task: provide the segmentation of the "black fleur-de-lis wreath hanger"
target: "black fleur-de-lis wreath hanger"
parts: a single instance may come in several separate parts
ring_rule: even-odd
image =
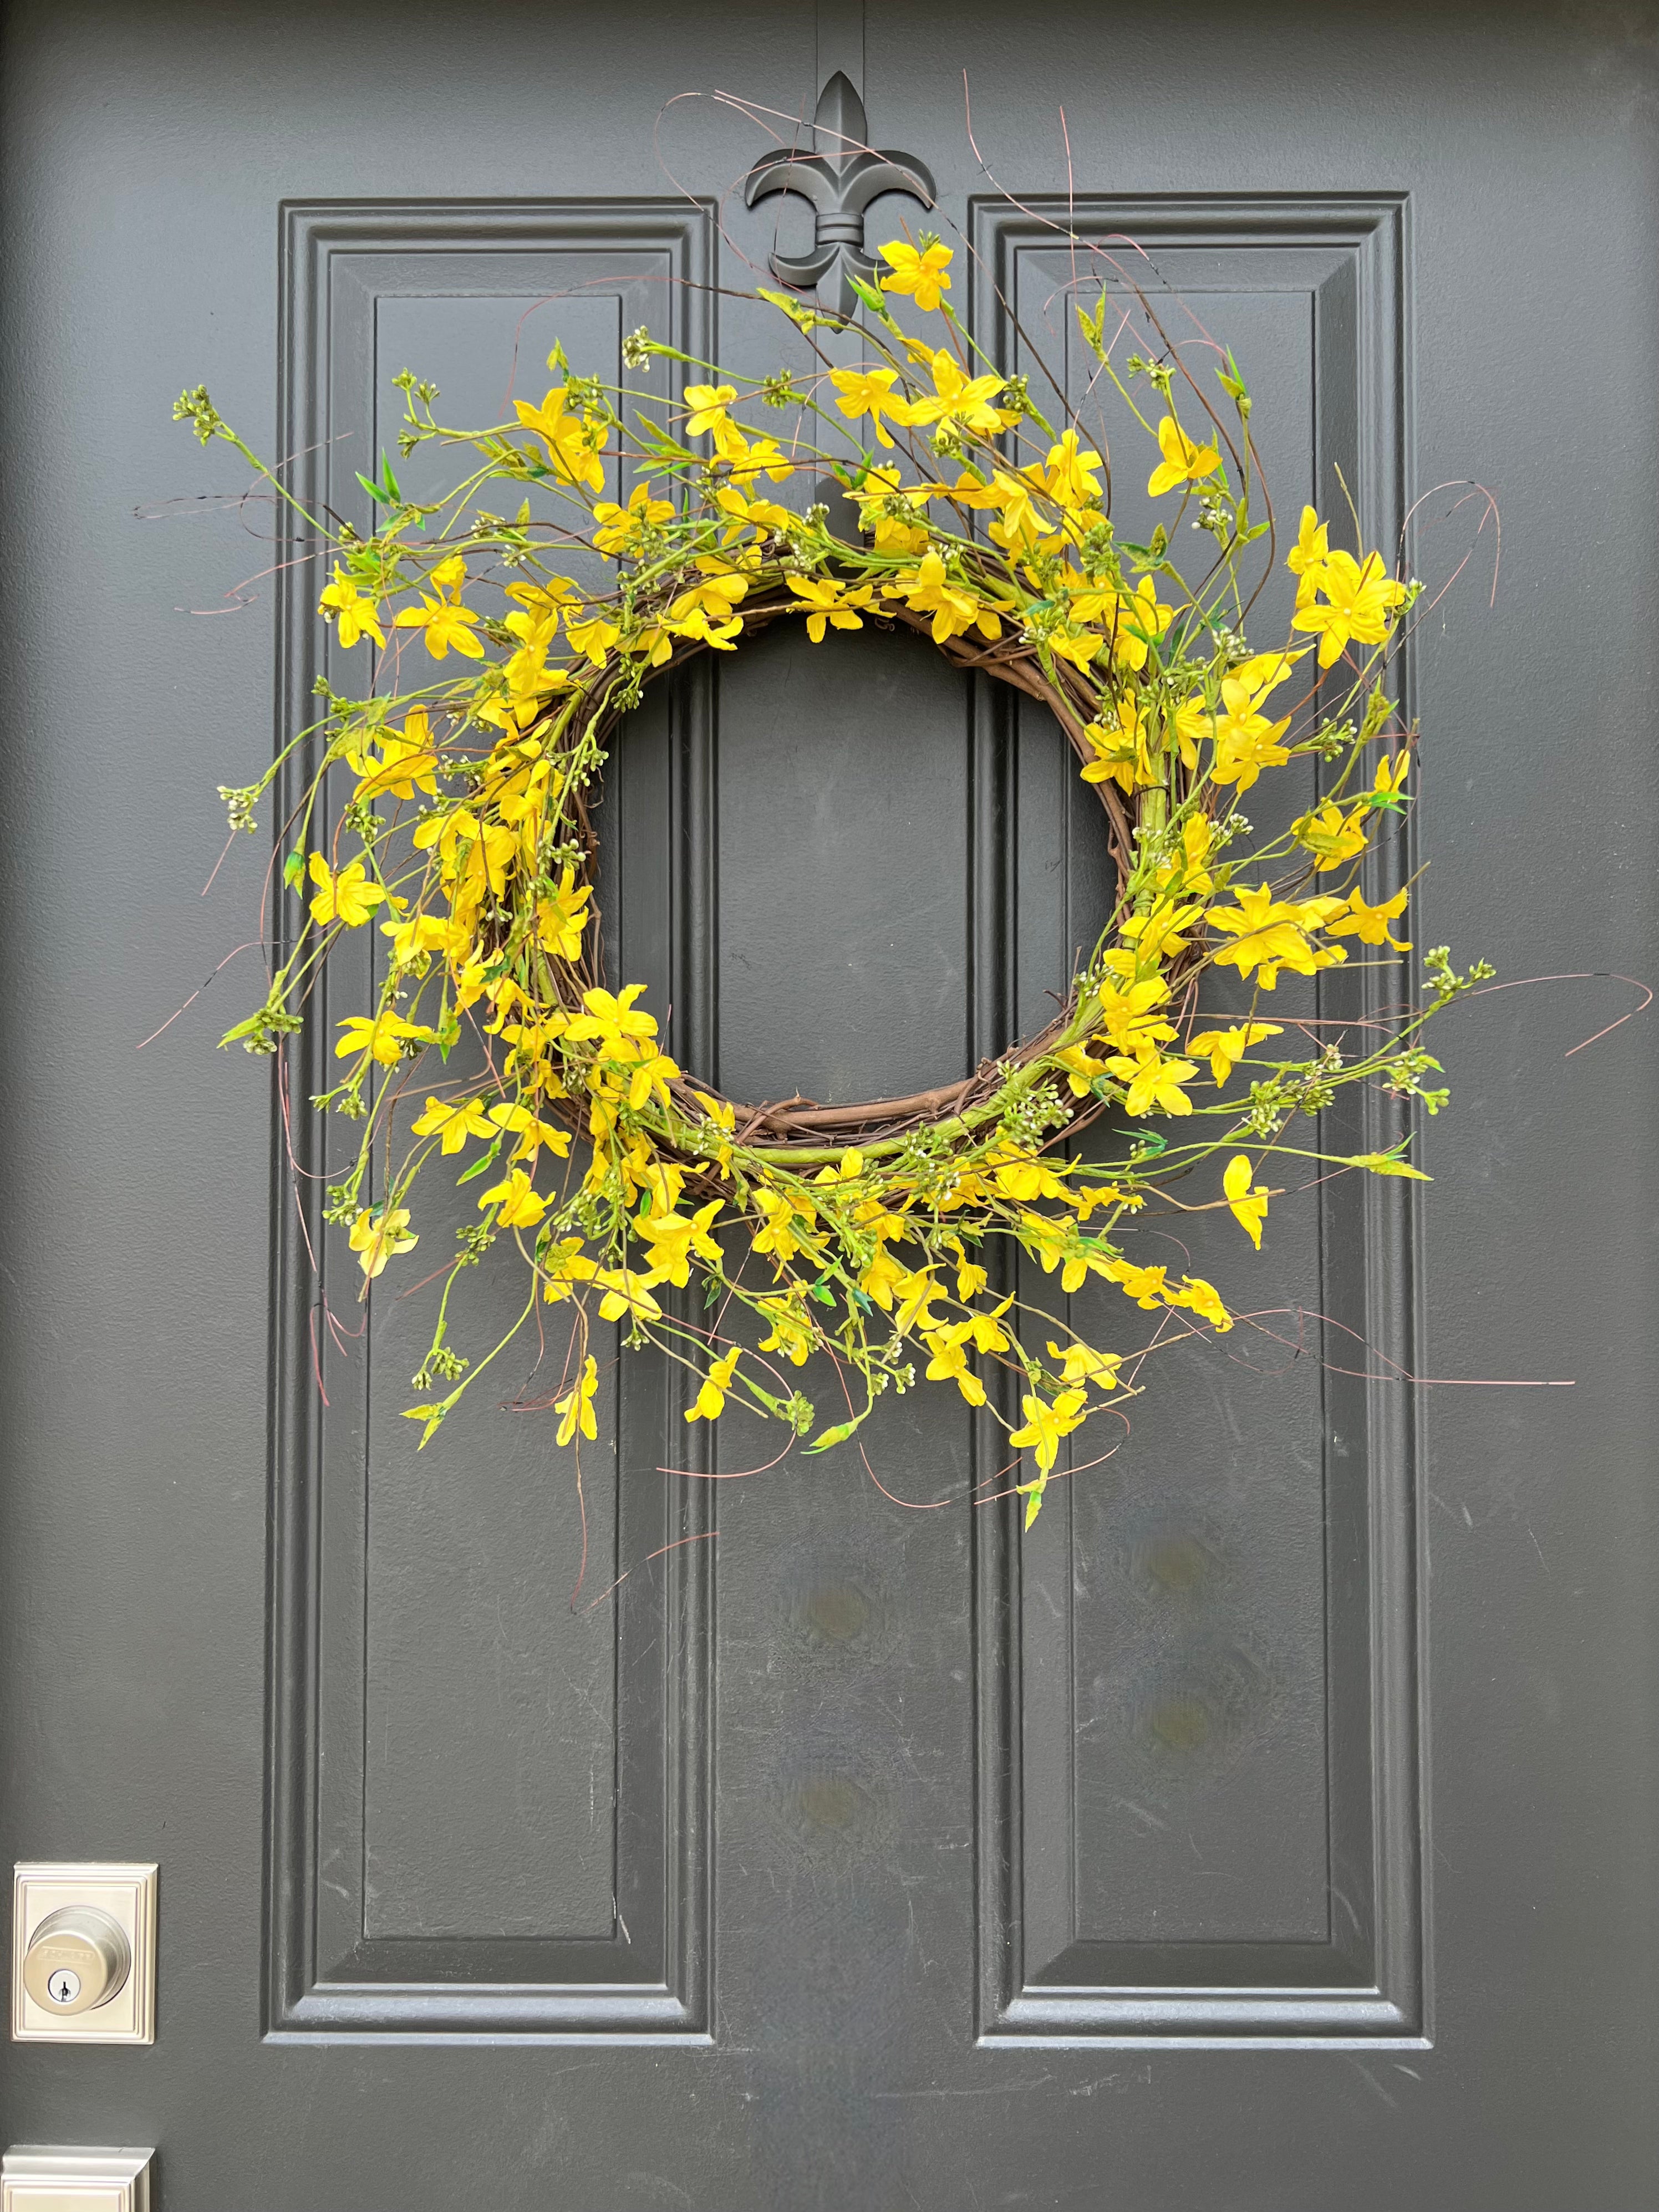
[[[873,286],[877,268],[864,246],[865,215],[871,204],[884,193],[902,192],[931,209],[937,195],[929,169],[908,154],[869,149],[866,114],[858,94],[844,73],[837,71],[823,88],[815,112],[815,152],[806,155],[787,147],[771,152],[754,166],[746,180],[744,198],[750,207],[773,193],[792,192],[808,200],[815,210],[815,238],[811,252],[796,257],[773,252],[769,267],[781,282],[796,290],[811,290],[835,270],[837,283],[823,305],[842,316],[851,317],[859,305],[850,281],[854,276]]]

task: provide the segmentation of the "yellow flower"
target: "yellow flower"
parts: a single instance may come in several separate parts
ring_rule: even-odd
[[[771,1324],[770,1334],[760,1340],[761,1351],[779,1351],[798,1367],[805,1363],[811,1348],[811,1334],[799,1309],[783,1299],[763,1298],[757,1303],[757,1312]]]
[[[635,1233],[651,1247],[651,1280],[665,1280],[678,1287],[687,1286],[691,1260],[695,1257],[717,1267],[720,1261],[720,1247],[709,1233],[711,1224],[722,1209],[722,1201],[715,1198],[688,1218],[676,1212],[643,1216],[635,1222]]]
[[[1316,872],[1325,872],[1337,868],[1364,850],[1367,840],[1363,821],[1369,809],[1364,802],[1345,815],[1335,800],[1327,800],[1316,808],[1297,818],[1292,826],[1292,836],[1315,856]]]
[[[863,1174],[864,1164],[862,1153],[855,1148],[844,1152],[836,1164],[824,1166],[813,1179],[815,1184],[832,1186],[842,1182],[858,1180]]]
[[[413,1133],[420,1136],[441,1133],[441,1150],[445,1155],[461,1152],[469,1134],[483,1138],[492,1138],[497,1132],[480,1101],[475,1098],[450,1104],[428,1095],[423,1114],[411,1124]]]
[[[902,485],[897,466],[870,469],[859,495],[860,528],[872,536],[875,551],[911,557],[926,550],[928,533],[921,511],[941,487],[923,483]],[[887,512],[888,501],[902,502],[906,511],[896,514]]]
[[[1176,883],[1185,894],[1197,894],[1213,889],[1213,879],[1206,866],[1214,836],[1209,817],[1197,811],[1188,816],[1182,825],[1180,847],[1158,864],[1154,878],[1160,890]]]
[[[1317,589],[1325,594],[1327,603],[1300,605],[1292,617],[1292,629],[1319,634],[1318,663],[1322,669],[1331,666],[1352,639],[1372,646],[1387,641],[1393,612],[1406,599],[1406,587],[1388,575],[1378,552],[1368,554],[1363,566],[1346,551],[1331,553],[1317,574]]]
[[[883,245],[879,251],[892,271],[879,277],[881,289],[902,295],[911,295],[921,311],[932,312],[939,308],[941,294],[952,287],[948,267],[953,257],[953,250],[935,240],[921,252],[906,242],[894,241]]]
[[[1073,1222],[1053,1219],[1028,1212],[1020,1216],[1018,1229],[1020,1242],[1048,1274],[1060,1268],[1061,1292],[1068,1296],[1081,1286],[1091,1272],[1098,1272],[1101,1264],[1099,1249],[1081,1239]]]
[[[1202,911],[1197,903],[1180,904],[1166,897],[1160,900],[1148,914],[1128,916],[1121,925],[1121,934],[1133,945],[1139,964],[1151,964],[1186,949],[1188,940],[1180,933]]]
[[[1213,1286],[1203,1279],[1183,1277],[1180,1291],[1165,1292],[1166,1302],[1172,1306],[1190,1310],[1211,1322],[1218,1333],[1229,1333],[1234,1324],[1231,1315]]]
[[[407,1233],[410,1215],[408,1209],[393,1207],[382,1210],[377,1217],[366,1211],[359,1212],[349,1232],[349,1248],[359,1254],[364,1277],[372,1279],[382,1273],[390,1257],[412,1248],[419,1240],[417,1236]]]
[[[1099,499],[1101,486],[1093,471],[1102,465],[1102,455],[1092,450],[1080,448],[1077,432],[1069,428],[1048,452],[1042,473],[1043,487],[1058,503],[1072,511],[1092,505]]]
[[[734,1372],[740,1353],[735,1350],[726,1358],[713,1363],[708,1375],[702,1381],[695,1404],[684,1413],[686,1422],[717,1419],[724,1409],[726,1395],[731,1387]]]
[[[625,1314],[638,1322],[647,1322],[661,1319],[662,1309],[651,1293],[652,1277],[624,1268],[595,1268],[592,1279],[605,1291],[599,1308],[601,1320],[616,1321]]]
[[[465,939],[459,936],[453,921],[436,915],[419,912],[404,921],[381,923],[381,932],[391,939],[393,966],[401,969],[418,965],[424,972],[427,955],[433,951],[459,952],[464,949]]]
[[[1204,1032],[1190,1037],[1184,1048],[1189,1054],[1209,1058],[1216,1086],[1224,1087],[1240,1059],[1251,1045],[1268,1036],[1283,1034],[1280,1025],[1262,1022],[1254,1022]]]
[[[550,637],[556,628],[561,611],[566,610],[569,603],[580,600],[582,595],[575,583],[567,577],[550,577],[539,582],[518,582],[504,586],[506,596],[520,603],[538,623],[545,623]]]
[[[861,1289],[884,1311],[891,1310],[894,1292],[906,1277],[906,1271],[885,1248],[878,1245],[869,1265],[860,1278]]]
[[[736,387],[730,385],[691,384],[684,387],[683,397],[690,411],[684,427],[688,436],[698,435],[726,421],[726,410],[737,398]]]
[[[1253,1167],[1248,1155],[1240,1152],[1231,1160],[1224,1172],[1223,1188],[1229,1207],[1257,1249],[1261,1248],[1262,1228],[1267,1211],[1268,1192],[1265,1187],[1253,1185]]]
[[[968,1324],[957,1324],[927,1332],[923,1339],[932,1356],[925,1372],[928,1380],[954,1380],[965,1401],[975,1408],[985,1405],[987,1395],[982,1383],[969,1367],[966,1342]]]
[[[595,666],[602,665],[610,650],[622,635],[619,626],[607,619],[602,610],[596,608],[580,623],[566,617],[566,635],[571,650],[584,655]]]
[[[1068,1085],[1073,1096],[1079,1098],[1091,1095],[1096,1079],[1103,1072],[1104,1063],[1091,1057],[1082,1045],[1072,1045],[1055,1051],[1052,1056],[1066,1072]]]
[[[1176,486],[1201,480],[1212,474],[1219,464],[1218,449],[1212,445],[1197,446],[1170,416],[1162,418],[1156,433],[1163,459],[1148,480],[1148,495],[1157,497]]]
[[[379,646],[384,647],[386,641],[374,599],[361,593],[356,585],[343,574],[337,562],[333,568],[333,580],[321,593],[318,611],[336,616],[338,641],[343,647],[350,648],[366,634]]]
[[[646,986],[634,983],[615,995],[601,988],[591,988],[584,994],[585,1013],[571,1020],[565,1033],[574,1040],[598,1039],[609,1048],[614,1048],[623,1038],[648,1038],[655,1036],[657,1026],[654,1018],[642,1010],[634,1011],[634,1001],[642,994]]]
[[[362,753],[351,761],[361,779],[353,798],[361,799],[386,795],[410,800],[417,788],[429,796],[436,796],[435,774],[440,767],[428,714],[424,708],[412,707],[407,714],[403,731],[386,730],[380,735],[380,754],[378,760]]]
[[[1393,758],[1385,758],[1379,762],[1375,773],[1370,802],[1373,811],[1383,809],[1396,811],[1404,811],[1397,796],[1402,790],[1410,764],[1409,751],[1403,751]]]
[[[729,519],[729,526],[722,534],[722,544],[730,544],[739,539],[744,528],[753,528],[758,538],[784,532],[794,519],[788,509],[763,498],[750,498],[734,484],[726,484],[714,492],[714,503],[722,514]]]
[[[1408,890],[1403,889],[1389,899],[1374,906],[1368,904],[1358,889],[1350,894],[1346,911],[1338,915],[1325,925],[1331,935],[1355,934],[1362,943],[1377,945],[1386,944],[1401,951],[1411,949],[1411,940],[1395,940],[1388,927],[1389,921],[1403,914],[1408,901]]]
[[[387,1011],[376,1015],[347,1017],[341,1024],[343,1034],[336,1048],[337,1056],[356,1058],[367,1050],[380,1064],[391,1066],[404,1057],[405,1042],[431,1042],[435,1033],[429,1028],[419,1027]]]
[[[1304,927],[1322,927],[1346,908],[1346,901],[1322,897],[1291,905],[1274,901],[1269,886],[1260,885],[1239,889],[1237,907],[1210,908],[1208,921],[1237,940],[1215,953],[1217,964],[1235,966],[1246,978],[1258,969],[1261,988],[1273,990],[1281,966],[1306,975],[1346,959],[1346,949],[1339,946],[1313,947],[1304,933]]]
[[[1065,1186],[1047,1163],[1041,1158],[1009,1148],[999,1147],[986,1158],[985,1167],[994,1171],[995,1186],[1000,1193],[1024,1202],[1040,1198],[1065,1196]]]
[[[741,618],[734,615],[728,622],[714,621],[703,605],[694,605],[682,619],[669,623],[668,629],[672,635],[706,644],[718,650],[732,651],[736,649],[736,641],[742,635],[743,625]]]
[[[1170,998],[1170,987],[1161,977],[1151,976],[1125,987],[1109,975],[1098,988],[1102,1030],[1108,1040],[1124,1052],[1136,1053],[1154,1048],[1158,1042],[1173,1037],[1176,1032],[1157,1012]]]
[[[717,620],[726,620],[749,591],[749,579],[719,556],[702,556],[698,558],[699,580],[673,600],[669,610],[672,619],[681,620],[694,608],[699,608]]]
[[[794,465],[773,439],[763,437],[750,441],[745,438],[736,424],[727,420],[715,425],[713,433],[718,459],[726,464],[733,483],[751,488],[756,478],[763,471],[774,483],[787,480],[794,472]]]
[[[1051,1358],[1060,1366],[1063,1381],[1068,1383],[1093,1382],[1104,1394],[1117,1390],[1123,1356],[1103,1353],[1079,1340],[1062,1351],[1055,1342],[1048,1340],[1046,1348]]]
[[[583,1255],[581,1237],[574,1235],[557,1241],[541,1255],[545,1285],[544,1294],[546,1303],[558,1303],[570,1297],[576,1281],[588,1279],[598,1272],[592,1262]]]
[[[848,589],[833,579],[817,579],[792,575],[785,578],[792,592],[806,605],[808,639],[816,643],[823,641],[827,625],[840,630],[856,630],[863,627],[859,610],[867,607],[872,596],[872,587],[866,585]]]
[[[890,369],[872,370],[832,369],[830,381],[837,394],[836,404],[841,412],[850,420],[858,420],[868,414],[879,444],[890,449],[895,445],[882,420],[884,412],[893,412],[896,420],[904,421],[902,400],[895,401],[892,392],[897,373]]]
[[[308,867],[312,881],[319,887],[309,902],[312,915],[319,925],[337,920],[347,927],[362,926],[390,896],[381,884],[369,878],[365,864],[357,861],[335,873],[322,854],[314,852],[309,856]],[[391,899],[393,908],[401,908],[405,901]]]
[[[598,450],[603,436],[603,427],[596,421],[566,415],[566,387],[550,389],[538,409],[524,401],[514,402],[520,425],[539,433],[546,445],[556,479],[574,485],[585,484],[596,491],[604,488],[604,468]]]
[[[1021,1400],[1025,1424],[1010,1434],[1010,1444],[1033,1449],[1040,1474],[1034,1482],[1016,1486],[1028,1498],[1024,1525],[1029,1530],[1039,1512],[1047,1480],[1056,1461],[1060,1441],[1078,1427],[1086,1416],[1086,1391],[1071,1388],[1060,1393],[1050,1405],[1035,1393],[1025,1394]]]
[[[1152,757],[1148,742],[1150,732],[1135,700],[1126,696],[1107,715],[1085,726],[1085,735],[1097,756],[1080,769],[1081,780],[1094,783],[1114,778],[1128,794],[1138,787],[1150,787],[1160,781],[1160,769]]]
[[[1133,1117],[1159,1111],[1172,1115],[1190,1115],[1194,1109],[1181,1085],[1191,1081],[1198,1071],[1192,1061],[1163,1055],[1155,1051],[1142,1058],[1115,1057],[1106,1063],[1109,1071],[1127,1084],[1124,1110]]]
[[[895,1328],[899,1334],[908,1334],[914,1325],[922,1333],[939,1325],[931,1309],[933,1301],[945,1295],[942,1287],[934,1280],[931,1267],[905,1273],[894,1286],[899,1301],[895,1318]]]
[[[599,551],[613,555],[622,554],[638,543],[645,530],[672,520],[676,511],[672,501],[652,498],[648,482],[637,485],[625,507],[611,501],[596,501],[592,511],[597,526],[592,534],[592,543]]]
[[[1265,767],[1282,765],[1290,756],[1279,742],[1289,726],[1289,715],[1274,722],[1257,711],[1261,699],[1285,681],[1299,656],[1279,653],[1255,657],[1223,679],[1221,691],[1224,711],[1210,732],[1215,741],[1214,779],[1219,783],[1237,782],[1241,793],[1252,787]]]
[[[556,1440],[560,1447],[568,1444],[580,1431],[581,1436],[590,1440],[597,1439],[598,1430],[592,1403],[597,1388],[597,1369],[595,1358],[590,1355],[586,1359],[579,1381],[567,1395],[556,1402],[555,1411],[561,1416]]]
[[[1037,503],[1036,494],[1043,489],[1041,468],[1034,465],[1015,474],[996,469],[989,483],[984,485],[972,471],[963,471],[951,494],[957,503],[970,509],[996,512],[990,532],[994,541],[1008,551],[1028,552],[1041,544],[1057,544],[1049,520]]]
[[[570,1140],[568,1132],[540,1120],[523,1102],[502,1102],[489,1108],[488,1118],[495,1129],[519,1133],[520,1140],[512,1155],[513,1160],[528,1160],[533,1164],[544,1145],[557,1158],[568,1157]]]
[[[402,609],[395,617],[394,627],[423,629],[428,650],[434,659],[443,660],[452,647],[467,658],[483,658],[483,641],[471,629],[480,618],[475,611],[449,599],[422,599],[417,607]]]
[[[1122,1260],[1108,1260],[1101,1272],[1115,1283],[1144,1310],[1156,1311],[1158,1303],[1168,1296],[1166,1283],[1167,1267],[1162,1264],[1139,1267]]]
[[[591,886],[574,887],[574,866],[565,866],[557,889],[550,896],[538,900],[536,909],[537,939],[544,951],[556,957],[573,962],[580,957],[582,940],[590,917],[588,910]]]
[[[970,430],[995,434],[1004,427],[1003,413],[989,403],[1003,388],[1006,380],[996,373],[967,378],[953,354],[942,348],[933,355],[931,368],[936,395],[890,408],[895,420],[913,425],[958,423]]]
[[[547,1211],[548,1200],[534,1190],[529,1176],[521,1169],[514,1167],[507,1176],[484,1193],[478,1201],[481,1209],[499,1205],[498,1224],[504,1227],[534,1226],[539,1223]]]
[[[895,580],[894,588],[907,594],[906,604],[912,611],[933,613],[932,634],[934,643],[943,645],[951,636],[975,627],[989,640],[1000,636],[1000,623],[996,614],[981,603],[972,590],[950,582],[942,556],[930,550],[916,569],[902,572]]]
[[[1319,522],[1315,508],[1304,505],[1297,542],[1286,556],[1286,568],[1298,578],[1297,606],[1305,605],[1313,595],[1328,554],[1328,526]]]

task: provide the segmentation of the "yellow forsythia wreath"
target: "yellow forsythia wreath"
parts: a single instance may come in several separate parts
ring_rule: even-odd
[[[780,1420],[819,1451],[851,1436],[878,1395],[923,1373],[999,1419],[1030,1458],[1028,1527],[1066,1436],[1128,1394],[1139,1348],[1096,1346],[997,1289],[1015,1245],[1068,1294],[1093,1275],[1121,1286],[1128,1321],[1169,1308],[1218,1333],[1233,1320],[1212,1284],[1134,1257],[1127,1234],[1151,1191],[1213,1161],[1215,1198],[1260,1247],[1275,1153],[1414,1176],[1398,1152],[1344,1158],[1285,1145],[1287,1127],[1352,1083],[1425,1097],[1420,1022],[1473,981],[1431,953],[1427,1006],[1369,1032],[1360,1055],[1263,1050],[1291,1033],[1263,1015],[1280,975],[1399,953],[1407,892],[1368,905],[1358,883],[1367,843],[1407,805],[1412,744],[1378,679],[1398,623],[1419,592],[1371,551],[1339,550],[1311,507],[1287,556],[1297,586],[1290,635],[1256,650],[1242,635],[1249,564],[1275,558],[1243,381],[1228,356],[1215,404],[1176,356],[1114,362],[1103,291],[1074,301],[1083,337],[1150,439],[1148,492],[1172,510],[1148,546],[1119,538],[1084,428],[989,363],[951,308],[951,249],[928,237],[887,246],[863,364],[742,379],[634,333],[625,367],[666,355],[690,372],[678,410],[571,372],[556,347],[546,398],[485,432],[445,429],[431,412],[438,393],[406,374],[404,443],[465,449],[465,473],[441,502],[407,501],[386,464],[372,536],[303,519],[334,550],[320,608],[343,646],[380,648],[379,682],[401,676],[388,639],[422,647],[431,680],[353,699],[325,690],[322,766],[284,836],[283,881],[309,912],[261,1007],[222,1041],[274,1053],[341,936],[377,923],[389,951],[376,1000],[340,1025],[341,1080],[316,1103],[365,1124],[356,1164],[327,1202],[369,1280],[419,1242],[416,1188],[423,1173],[477,1180],[477,1220],[441,1268],[434,1335],[416,1383],[423,1441],[540,1303],[569,1303],[574,1322],[557,1417],[560,1443],[596,1434],[591,1320],[619,1321],[688,1368],[686,1420],[718,1420],[734,1402]],[[657,672],[788,620],[810,635],[908,623],[956,660],[1048,704],[1098,796],[1119,876],[1116,904],[1049,1028],[959,1085],[854,1109],[743,1106],[668,1057],[637,983],[610,989],[599,970],[591,805],[616,727]],[[529,1272],[520,1320],[475,1366],[450,1346],[450,1295],[463,1269],[505,1238]],[[1308,752],[1328,763],[1324,799],[1282,834],[1253,842],[1239,795]],[[833,1358],[854,1410],[826,1427],[782,1369]],[[836,535],[823,505],[785,505],[781,488],[834,471],[858,506],[857,534]],[[1199,1002],[1210,969],[1232,969],[1256,994],[1244,1019],[1207,1018]],[[1069,1157],[1063,1140],[1109,1110],[1126,1126],[1109,1160]],[[175,411],[265,471],[198,388]],[[1169,550],[1183,518],[1203,533],[1202,578],[1188,582]],[[515,520],[463,509],[500,480],[524,487]],[[223,792],[234,825],[248,828],[276,767],[255,787]],[[609,580],[595,591],[563,574],[575,547],[601,556]],[[808,337],[831,320],[784,295],[763,294]],[[351,781],[325,851],[313,833],[339,777]],[[934,336],[903,333],[890,295],[907,295]]]

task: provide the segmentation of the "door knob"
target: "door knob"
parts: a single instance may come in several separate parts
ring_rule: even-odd
[[[33,1929],[23,1962],[23,1984],[34,2002],[48,2014],[67,2016],[93,2010],[113,1999],[125,1986],[131,1968],[131,1948],[125,1929],[107,1912],[92,1905],[71,1905],[48,1914]]]

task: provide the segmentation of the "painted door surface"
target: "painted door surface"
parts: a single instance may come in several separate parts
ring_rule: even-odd
[[[1023,1547],[1008,1505],[972,1504],[991,1446],[935,1391],[884,1407],[871,1463],[835,1456],[729,1481],[690,1459],[669,1377],[647,1357],[608,1363],[603,1452],[588,1467],[588,1580],[573,1605],[579,1518],[549,1421],[508,1408],[521,1376],[416,1453],[398,1418],[419,1325],[390,1296],[339,1346],[319,1326],[265,1066],[212,1042],[253,991],[246,952],[166,1031],[135,1050],[249,933],[267,857],[243,838],[200,897],[223,839],[215,787],[250,781],[330,672],[307,549],[168,419],[186,384],[355,516],[355,473],[392,441],[391,377],[407,366],[442,386],[451,419],[494,419],[544,356],[615,374],[623,334],[641,325],[747,368],[771,357],[743,292],[776,247],[800,252],[812,213],[734,185],[836,70],[861,94],[877,144],[925,163],[962,276],[955,297],[1010,372],[1079,377],[1052,225],[1138,243],[1155,280],[1236,347],[1281,515],[1352,489],[1367,542],[1390,546],[1420,494],[1474,478],[1497,493],[1503,563],[1492,602],[1492,535],[1420,630],[1404,674],[1422,718],[1419,943],[1486,955],[1506,977],[1656,970],[1652,676],[1659,536],[1653,27],[1641,9],[22,3],[8,11],[1,1843],[7,1859],[156,1859],[161,1869],[159,2039],[152,2050],[8,2046],[3,2141],[159,2145],[158,2212],[1638,2212],[1657,2201],[1652,1268],[1655,1030],[1639,1024],[1565,1058],[1632,1002],[1610,981],[1538,988],[1474,1000],[1442,1027],[1454,1109],[1420,1137],[1419,1199],[1309,1195],[1253,1273],[1236,1230],[1198,1240],[1201,1273],[1279,1318],[1268,1335],[1193,1347],[1105,1468],[1053,1494]],[[1041,1019],[1099,924],[1106,858],[1052,725],[971,690],[917,638],[769,634],[728,665],[694,669],[635,718],[610,775],[604,820],[614,969],[647,981],[673,1050],[735,1096],[832,1101],[948,1081]],[[1440,494],[1417,519],[1412,557],[1443,579],[1470,540]],[[319,1087],[322,1034],[301,1041],[295,1098]],[[921,219],[913,203],[878,206],[870,242]],[[319,1170],[326,1135],[299,1115],[302,1168]],[[347,1314],[354,1291],[331,1246],[323,1261]]]

